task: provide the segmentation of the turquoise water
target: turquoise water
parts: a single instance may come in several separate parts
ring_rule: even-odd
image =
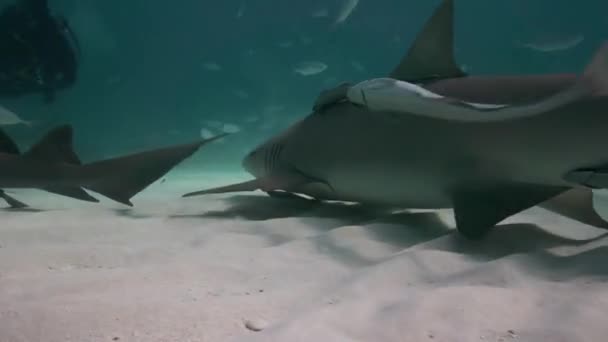
[[[344,81],[355,81],[384,75],[395,66],[439,1],[361,0],[344,22],[334,25],[345,0],[290,1],[268,0],[232,1],[184,0],[170,4],[164,1],[98,1],[50,0],[51,9],[67,17],[82,46],[78,79],[75,86],[59,93],[54,104],[44,104],[39,94],[17,99],[2,99],[2,103],[25,119],[37,121],[33,127],[13,126],[5,128],[22,145],[30,144],[55,125],[69,123],[76,128],[76,149],[85,161],[127,152],[199,139],[203,127],[217,133],[214,121],[237,126],[240,132],[196,154],[203,170],[239,170],[241,158],[248,149],[308,113],[317,94],[322,90]],[[456,1],[456,53],[458,62],[472,74],[579,72],[600,42],[608,36],[608,6],[601,0],[579,1],[518,0],[514,1]],[[321,62],[328,66],[323,72],[305,77],[293,70],[300,64],[307,61]],[[529,44],[540,46],[562,45],[578,40],[575,46],[558,51],[544,52],[525,46]]]

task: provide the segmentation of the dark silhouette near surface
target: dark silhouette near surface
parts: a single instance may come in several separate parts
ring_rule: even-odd
[[[77,77],[78,59],[77,61],[78,43],[66,20],[50,13],[47,0],[19,0],[14,4],[6,7],[0,11],[0,75],[0,98],[15,97],[36,93],[44,94],[46,102],[54,101],[56,91],[70,87],[75,83]]]

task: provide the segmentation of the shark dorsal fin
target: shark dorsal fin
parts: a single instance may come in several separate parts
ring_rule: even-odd
[[[407,53],[396,68],[389,75],[389,77],[413,83],[422,83],[436,79],[461,77],[467,75],[458,66],[455,61],[454,52],[454,0],[444,0],[424,26]]]
[[[69,125],[63,125],[53,129],[44,136],[40,141],[30,148],[24,155],[26,157],[47,161],[47,162],[64,163],[75,165],[80,165],[82,164],[79,158],[73,150],[73,128]],[[41,188],[46,191],[64,196],[90,202],[100,202],[95,198],[79,187],[73,187],[53,185]]]
[[[4,153],[16,155],[19,155],[20,153],[19,149],[15,142],[2,130],[0,130],[0,153]]]
[[[77,165],[81,165],[81,161],[74,151],[73,148],[73,128],[69,125],[64,125],[56,128],[47,133],[39,142],[32,146],[30,150],[25,153],[25,156],[28,157],[51,162],[59,162]]]

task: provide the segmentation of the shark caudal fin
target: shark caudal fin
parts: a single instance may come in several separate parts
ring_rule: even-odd
[[[455,62],[454,49],[454,0],[444,0],[426,23],[422,30],[418,35],[406,54],[395,69],[389,75],[388,77],[412,83],[425,83],[440,79],[462,77],[467,75]]]
[[[189,157],[202,146],[208,143],[221,138],[229,134],[222,134],[192,143],[151,150],[92,163],[84,166],[84,171],[89,182],[84,187],[125,205],[132,206],[130,199],[160,178],[185,159]]]
[[[73,129],[71,125],[63,125],[55,128],[50,131],[27,151],[22,156],[28,158],[45,161],[51,163],[63,163],[73,165],[82,165],[81,161],[73,149]],[[80,200],[91,202],[99,202],[99,200],[93,197],[80,187],[58,186],[49,186],[49,187],[40,188],[48,192]]]
[[[181,196],[184,197],[189,197],[202,195],[213,194],[217,194],[237,192],[244,192],[255,191],[261,188],[258,179],[254,179],[252,180],[228,185],[199,191],[187,193]]]
[[[0,189],[0,198],[4,200],[9,205],[11,209],[19,209],[26,208],[29,206],[28,205],[20,201],[9,195],[3,190]]]

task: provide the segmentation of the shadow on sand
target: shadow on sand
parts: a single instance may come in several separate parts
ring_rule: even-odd
[[[199,218],[224,219],[241,219],[258,222],[294,218],[319,232],[306,239],[315,244],[318,251],[334,258],[352,267],[372,266],[386,260],[364,256],[343,240],[355,238],[339,232],[355,228],[365,232],[365,237],[389,246],[396,253],[402,254],[410,249],[443,251],[463,255],[477,262],[490,263],[500,259],[525,255],[526,262],[521,268],[537,276],[549,279],[558,279],[569,276],[593,275],[608,276],[608,267],[596,260],[608,259],[608,240],[607,233],[589,239],[579,240],[556,235],[534,224],[503,224],[498,226],[482,240],[472,241],[461,236],[434,213],[395,212],[389,208],[334,202],[321,202],[302,199],[282,199],[253,195],[238,195],[224,199],[229,205],[227,209],[187,215],[172,215],[170,219],[194,219]],[[251,233],[267,237],[272,247],[288,243],[294,239],[288,233],[284,234],[263,224],[251,226]],[[557,255],[549,251],[554,248],[578,248],[587,245],[591,248],[571,255]]]
[[[37,213],[51,211],[50,209],[40,209],[28,207],[20,208],[13,208],[7,207],[9,208],[0,208],[0,211],[8,213]]]

